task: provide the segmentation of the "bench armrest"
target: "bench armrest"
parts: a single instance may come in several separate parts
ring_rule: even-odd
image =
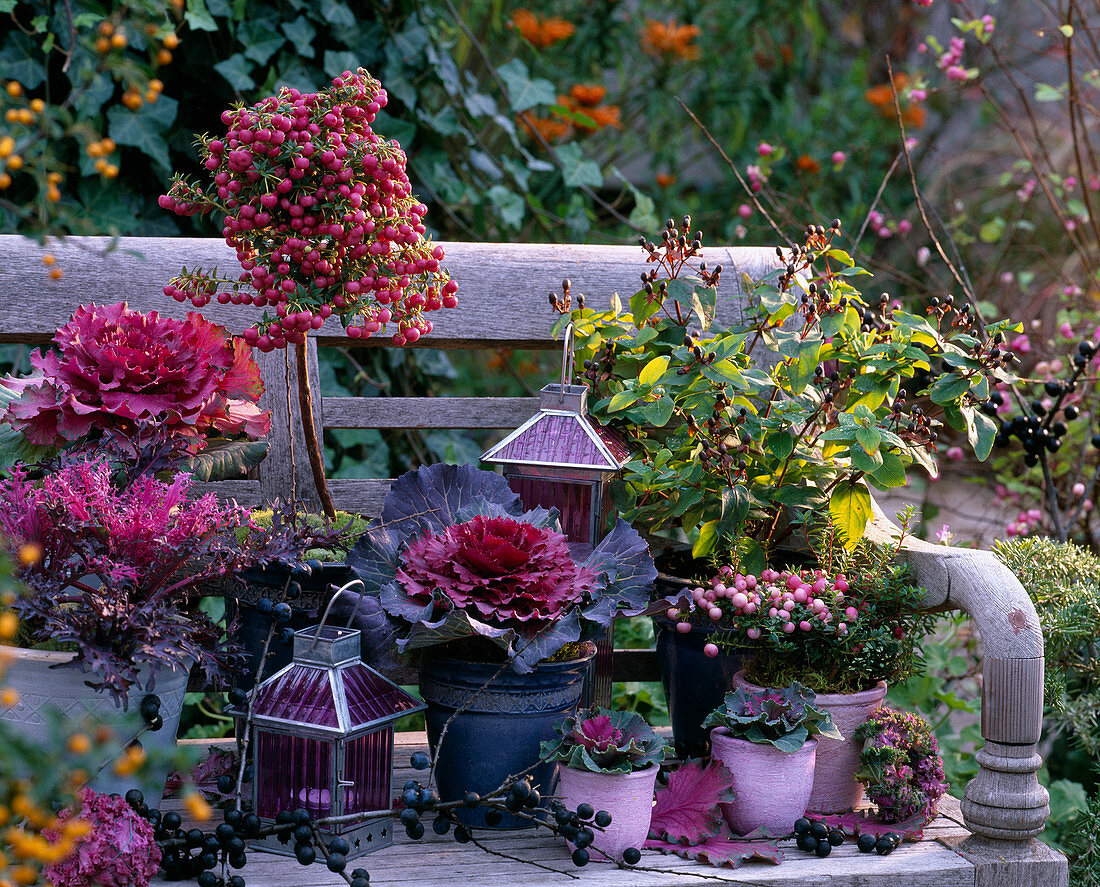
[[[926,589],[925,606],[935,610],[959,609],[970,615],[982,639],[984,652],[982,676],[981,731],[986,744],[976,755],[980,773],[967,785],[962,806],[966,826],[976,834],[1003,841],[1025,841],[1040,834],[1049,816],[1048,794],[1036,777],[1043,760],[1037,750],[1042,728],[1044,673],[1043,633],[1033,602],[1013,573],[991,551],[954,548],[905,537],[900,553],[912,568],[916,582]],[[901,530],[876,507],[876,512],[867,534],[878,542],[896,541]]]

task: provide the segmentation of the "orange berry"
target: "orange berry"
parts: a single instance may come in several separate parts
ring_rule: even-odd
[[[14,98],[23,95],[23,88],[20,82],[12,80],[8,82],[6,86],[6,91],[9,96]]]
[[[0,691],[0,706],[5,707],[12,707],[19,703],[20,697],[18,691],[12,688],[5,688]]]
[[[102,20],[97,27],[97,31],[100,35],[108,37],[112,35],[115,29],[113,23],[107,20]]]
[[[19,621],[17,616],[12,610],[7,610],[0,614],[0,638],[5,640],[14,638],[18,629]]]
[[[182,805],[185,807],[191,818],[197,821],[207,821],[212,817],[213,813],[211,806],[198,791],[192,790],[187,793],[182,799]]]
[[[174,33],[170,33],[163,39],[163,45],[166,49],[173,50],[179,46],[180,40],[178,36]]]
[[[51,254],[45,254],[42,259],[43,264],[47,266],[53,266],[56,262],[56,258]]]
[[[155,36],[159,29],[157,25],[152,23],[145,24],[144,30],[145,34],[151,37]]]
[[[118,176],[119,172],[119,167],[114,164],[108,164],[102,174],[107,178],[112,179]]]
[[[117,32],[111,36],[110,41],[111,47],[115,49],[123,49],[127,44],[127,36],[122,32]]]
[[[55,203],[60,201],[61,197],[61,192],[55,187],[48,187],[46,196],[48,201]]]
[[[106,54],[110,49],[110,41],[105,37],[100,37],[95,40],[94,47],[99,54]]]
[[[151,104],[155,103],[158,100],[160,93],[154,90],[150,90],[146,91],[144,98],[146,103]]]
[[[54,267],[49,272],[49,277],[55,280],[59,279],[63,277],[63,272],[60,268]]]
[[[171,62],[173,57],[171,52],[165,49],[161,49],[157,54],[156,59],[157,64],[162,66],[167,65]]]
[[[30,105],[31,110],[37,114],[41,114],[45,108],[45,103],[43,99],[39,98],[35,98],[31,100]]]
[[[12,177],[6,172],[2,172],[4,173],[0,173],[0,190],[6,189],[10,186],[12,182]]]
[[[23,109],[19,109],[18,114],[19,118],[19,122],[28,125],[32,124],[35,119],[35,114],[28,107]]]
[[[41,546],[36,543],[29,542],[22,545],[19,550],[17,556],[19,563],[24,566],[28,566],[39,563],[43,556],[43,551]]]
[[[108,154],[113,152],[116,148],[115,142],[109,138],[103,138],[100,142],[104,152]]]
[[[24,163],[22,156],[17,154],[12,154],[7,159],[6,164],[8,168],[13,171],[17,171],[23,167]]]
[[[154,78],[148,82],[148,89],[159,93],[163,91],[164,85],[162,81],[158,79]]]
[[[61,173],[55,171],[47,174],[47,182],[51,184],[55,184],[59,183],[62,179]]]
[[[121,99],[124,105],[132,111],[137,111],[144,103],[142,96],[136,92],[132,91],[128,91],[123,94]]]
[[[0,159],[5,158],[12,154],[15,145],[14,140],[11,136],[7,135],[0,137]]]
[[[104,158],[100,158],[95,161],[94,166],[95,170],[100,173],[104,173],[108,165],[108,163]]]
[[[69,737],[67,744],[68,749],[72,754],[82,755],[86,754],[91,750],[92,746],[91,741],[87,735],[82,733],[76,733]]]

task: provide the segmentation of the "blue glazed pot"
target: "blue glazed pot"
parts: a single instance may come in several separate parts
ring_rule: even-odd
[[[696,628],[685,634],[676,633],[674,622],[664,617],[655,617],[657,658],[671,721],[674,747],[679,757],[698,757],[710,754],[709,730],[700,726],[707,715],[722,703],[726,692],[732,689],[734,675],[744,667],[752,656],[746,652],[719,653],[717,657],[707,657],[703,652],[703,647],[713,639],[714,632]]]
[[[434,752],[439,747],[435,778],[442,801],[459,800],[467,790],[483,794],[497,788],[507,776],[530,770],[542,796],[552,794],[556,777],[554,762],[539,763],[539,742],[554,738],[553,725],[576,711],[594,649],[585,657],[563,662],[541,663],[530,674],[517,674],[508,667],[499,673],[501,664],[473,662],[447,658],[433,658],[420,670],[419,691],[428,708],[425,714],[429,744]],[[455,810],[459,819],[470,825],[485,826],[482,808]],[[499,828],[524,828],[531,823],[507,813]],[[440,737],[447,720],[461,708],[461,712],[452,720],[440,747]]]

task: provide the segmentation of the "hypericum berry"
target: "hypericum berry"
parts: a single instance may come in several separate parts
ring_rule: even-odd
[[[469,808],[475,808],[480,804],[481,800],[479,794],[473,791],[468,791],[464,793],[463,801],[464,805]]]
[[[882,835],[877,838],[875,845],[875,851],[881,855],[887,855],[895,849],[896,845],[893,840],[892,841],[888,835]]]
[[[607,810],[599,810],[595,815],[594,821],[596,825],[605,828],[611,824],[612,820],[612,816]]]
[[[587,865],[590,860],[589,850],[579,847],[572,852],[572,861],[576,866],[581,867]]]
[[[579,818],[586,820],[591,819],[594,815],[595,811],[591,804],[585,803],[578,804],[576,812]]]
[[[833,845],[827,840],[819,840],[814,851],[817,856],[823,858],[827,856],[831,853]]]
[[[410,763],[414,770],[424,770],[430,768],[430,758],[425,752],[414,752],[410,758]]]
[[[295,856],[300,864],[304,866],[311,865],[316,859],[316,850],[311,845],[305,844],[300,844],[295,847]]]
[[[807,832],[797,836],[796,843],[797,847],[805,852],[814,852],[817,846],[818,840]]]
[[[867,833],[862,833],[857,836],[856,845],[860,852],[867,853],[873,852],[876,848],[876,839],[875,835]]]
[[[793,828],[793,833],[799,836],[809,833],[811,827],[811,823],[809,819],[802,817],[795,821]]]
[[[822,840],[827,839],[829,832],[829,830],[825,824],[819,821],[815,821],[811,825],[809,832],[815,839]]]
[[[451,826],[451,821],[444,816],[437,816],[433,822],[432,825],[433,832],[438,835],[443,835],[447,834]]]
[[[843,833],[839,828],[830,830],[827,841],[834,846],[839,846],[843,844],[845,839]]]
[[[641,860],[641,853],[639,849],[634,847],[628,847],[622,853],[623,862],[629,865],[635,865]]]

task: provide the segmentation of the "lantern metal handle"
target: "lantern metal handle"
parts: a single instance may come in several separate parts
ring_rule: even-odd
[[[343,592],[351,590],[353,586],[357,585],[361,588],[356,592],[357,596],[356,605],[351,609],[346,628],[350,628],[359,604],[365,591],[365,586],[361,579],[355,578],[346,583],[335,592],[325,608],[308,651],[313,651],[319,641],[321,631],[324,626],[333,605]]]
[[[559,403],[564,403],[565,386],[571,382],[574,370],[574,354],[573,350],[574,340],[574,328],[571,320],[565,328],[563,339],[563,350],[561,376],[559,392]]]

